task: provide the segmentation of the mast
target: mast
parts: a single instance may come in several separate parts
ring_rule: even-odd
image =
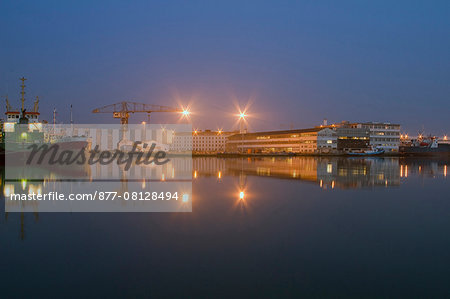
[[[53,134],[55,134],[56,128],[56,108],[54,108],[53,113]]]
[[[33,108],[33,112],[40,112],[38,111],[39,109],[38,110],[39,104],[39,96],[36,96],[36,98]]]
[[[7,112],[12,111],[13,109],[9,102],[9,99],[7,94],[6,96],[6,108]]]
[[[73,127],[73,122],[72,107],[72,103],[70,106],[70,121],[71,135],[73,138],[73,130],[74,132]]]
[[[25,97],[24,99],[25,91],[25,84],[24,84],[27,79],[24,77],[20,78],[21,82],[22,80],[21,91],[21,98],[22,108],[22,112],[24,109],[24,105]]]

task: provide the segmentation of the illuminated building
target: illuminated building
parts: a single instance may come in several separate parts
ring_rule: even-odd
[[[352,127],[369,129],[370,133],[370,145],[374,147],[382,148],[387,152],[396,152],[399,150],[400,140],[400,124],[383,123],[371,122],[366,123],[356,123],[352,124]]]
[[[369,146],[383,149],[387,152],[398,151],[400,144],[400,125],[398,124],[372,122],[356,123],[351,123],[347,121],[342,121],[344,122],[326,126],[321,126],[324,127],[331,128],[337,131],[338,136],[338,149],[353,148],[357,149],[359,146],[363,146],[366,141],[366,137],[370,137],[369,138]],[[352,144],[349,142],[342,142],[345,139],[352,139],[356,142]],[[368,136],[366,136],[364,130],[368,131]],[[344,144],[352,145],[353,147],[348,147]],[[355,129],[354,131],[349,130],[351,129]],[[360,130],[359,133],[356,129]],[[341,146],[339,146],[340,142]]]
[[[330,153],[337,149],[336,136],[336,132],[329,128],[313,128],[309,129],[277,131],[237,134],[228,137],[226,145],[226,152],[264,153],[279,152],[294,153],[304,153],[308,154],[323,153]]]
[[[206,130],[202,131],[198,131],[192,135],[193,146],[192,149],[194,153],[215,153],[224,152],[226,143],[228,137],[237,133],[235,132],[229,132],[217,131]]]
[[[341,151],[364,150],[370,147],[370,133],[368,129],[362,128],[340,127],[335,128],[337,136],[337,150]]]
[[[216,131],[208,130],[200,131],[202,130],[196,130],[191,133],[177,133],[174,135],[173,142],[171,146],[171,151],[192,151],[193,153],[208,154],[220,153],[225,151],[225,146],[227,138],[232,135],[238,132],[225,132],[220,130]]]

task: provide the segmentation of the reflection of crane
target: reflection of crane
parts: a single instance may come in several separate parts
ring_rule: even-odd
[[[147,113],[148,117],[150,117],[150,113],[155,112],[174,112],[185,113],[185,111],[181,109],[164,106],[155,105],[147,104],[132,102],[121,102],[109,105],[99,108],[93,110],[92,113],[112,113],[114,118],[120,118],[122,124],[128,124],[129,113]]]

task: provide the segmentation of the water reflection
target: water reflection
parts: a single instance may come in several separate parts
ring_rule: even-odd
[[[32,177],[23,177],[19,180],[5,180],[2,173],[3,196],[7,197],[11,194],[19,192],[41,194],[64,189],[74,193],[87,187],[79,182],[94,182],[100,180],[117,179],[112,190],[120,194],[137,188],[145,190],[154,186],[154,182],[167,182],[193,179],[194,183],[202,178],[215,177],[217,183],[223,183],[226,177],[233,178],[234,184],[225,186],[236,200],[236,204],[244,210],[248,203],[247,196],[252,191],[247,185],[247,178],[254,176],[316,184],[320,189],[357,189],[382,187],[387,188],[400,186],[402,181],[417,177],[435,178],[440,177],[447,177],[449,160],[390,158],[354,158],[332,157],[275,157],[253,158],[230,158],[198,157],[191,160],[187,158],[175,158],[161,168],[150,165],[135,166],[125,173],[122,168],[112,164],[106,165],[95,165],[88,167],[72,169],[28,169],[27,173]],[[25,202],[7,203],[11,205],[22,205],[26,210],[37,214],[39,202],[35,201]],[[68,178],[72,179],[62,187],[59,180]],[[41,180],[33,179],[36,174],[44,178]],[[17,172],[22,171],[19,167],[8,171]],[[188,201],[187,195],[182,201]],[[191,197],[195,199],[195,194]]]
[[[31,176],[21,176],[20,180],[9,181],[3,182],[3,195],[8,196],[12,193],[26,190],[30,193],[40,194],[46,192],[55,190],[58,180],[69,178],[74,181],[83,180],[92,181],[106,179],[117,179],[123,182],[115,191],[122,192],[128,191],[128,181],[138,180],[142,189],[146,189],[149,181],[166,181],[182,179],[197,179],[201,177],[216,177],[219,183],[226,176],[238,177],[241,190],[245,184],[246,176],[259,176],[308,182],[316,184],[322,188],[333,188],[348,189],[372,187],[386,187],[399,186],[402,179],[407,179],[411,176],[418,176],[433,177],[440,176],[447,177],[448,161],[444,160],[422,159],[382,158],[320,158],[316,157],[262,158],[227,158],[199,157],[192,160],[185,158],[175,158],[161,168],[150,165],[133,167],[127,172],[116,165],[97,165],[89,167],[69,170],[47,169],[32,169],[27,171]],[[36,173],[44,179],[38,180],[34,179]],[[75,182],[70,186],[76,186]],[[15,172],[20,170],[9,170]]]
[[[238,177],[239,198],[243,199],[247,176],[258,176],[306,182],[316,184],[321,188],[329,188],[352,189],[372,187],[393,187],[401,185],[401,179],[407,179],[413,176],[420,176],[432,178],[439,176],[447,177],[448,160],[385,158],[348,158],[332,157],[328,158],[310,157],[292,157],[237,158],[193,157],[192,162],[187,158],[175,158],[161,168],[154,165],[145,165],[133,167],[127,172],[117,165],[96,165],[89,167],[69,170],[49,169],[29,169],[28,173],[31,177],[21,176],[20,180],[3,180],[2,174],[3,195],[7,196],[18,191],[38,194],[57,190],[58,181],[69,178],[73,181],[69,186],[76,189],[77,181],[92,181],[109,179],[121,181],[114,190],[120,193],[129,191],[128,182],[133,181],[138,181],[142,190],[146,189],[150,181],[169,181],[197,179],[204,177],[215,177],[219,183],[225,176]],[[35,179],[35,174],[44,179]],[[15,173],[20,170],[8,170]]]
[[[219,180],[224,176],[238,176],[241,185],[244,176],[259,176],[315,183],[321,188],[327,188],[354,189],[376,187],[392,187],[399,186],[402,179],[418,175],[430,177],[441,176],[447,177],[447,160],[391,158],[371,158],[317,157],[277,157],[221,159],[208,157],[193,158],[193,178],[216,176]]]
[[[114,192],[116,199],[130,198],[130,191],[146,199],[148,193],[177,192],[177,196],[184,196],[183,200],[170,202],[155,201],[151,206],[158,211],[184,211],[190,207],[186,203],[186,198],[191,198],[192,162],[190,158],[174,158],[162,166],[153,164],[134,165],[125,171],[124,166],[111,163],[106,165],[97,164],[91,165],[76,165],[69,167],[47,167],[40,165],[29,167],[23,167],[23,165],[9,166],[3,169],[2,174],[3,195],[9,199],[5,201],[5,212],[23,212],[106,211],[125,211],[130,208],[136,211],[147,211],[139,208],[138,203],[142,204],[147,203],[147,208],[150,208],[149,203],[144,201],[124,202],[120,205],[112,201],[63,201],[41,200],[25,201],[9,200],[11,194],[36,195],[59,195],[64,194],[66,198],[69,194],[78,195],[92,195],[97,192]]]
[[[191,161],[175,161],[163,171],[155,170],[156,179],[160,180],[163,173],[166,180],[176,179],[181,172],[193,178],[193,213],[106,213],[40,214],[36,213],[6,214],[0,221],[4,243],[0,250],[11,273],[7,272],[5,285],[14,293],[25,286],[15,278],[34,269],[46,269],[26,291],[32,294],[38,284],[60,277],[59,286],[72,280],[72,288],[77,289],[81,272],[96,280],[108,275],[102,282],[108,295],[117,295],[117,289],[110,289],[110,281],[126,271],[137,275],[124,276],[125,284],[133,286],[135,298],[147,293],[149,288],[157,287],[155,295],[181,297],[198,282],[203,282],[195,290],[201,294],[207,284],[209,294],[224,295],[222,290],[257,290],[243,293],[247,297],[265,296],[279,297],[282,289],[291,297],[362,297],[367,296],[367,286],[373,286],[374,297],[381,297],[397,286],[395,297],[444,297],[448,292],[445,282],[450,273],[448,268],[450,244],[446,228],[450,227],[447,172],[449,163],[443,160],[386,158],[382,159],[304,158],[238,159],[195,158]],[[53,181],[37,182],[23,179],[1,187],[6,194],[14,189],[43,191],[53,187]],[[140,188],[148,188],[153,182],[147,178],[153,167],[134,171]],[[84,176],[88,180],[120,173],[118,169],[93,170]],[[150,287],[147,280],[134,285],[136,276],[150,278],[154,283]],[[119,259],[126,252],[126,266],[125,271]],[[49,177],[61,176],[52,172]],[[396,283],[391,283],[394,274]]]

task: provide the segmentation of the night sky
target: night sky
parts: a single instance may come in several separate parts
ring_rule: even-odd
[[[249,1],[0,1],[0,94],[2,98],[1,113],[5,112],[3,96],[7,94],[14,105],[19,107],[20,77],[27,76],[27,105],[31,108],[34,95],[41,96],[41,119],[52,120],[51,112],[56,106],[59,122],[69,123],[69,105],[73,104],[75,123],[117,123],[110,115],[92,115],[91,109],[125,100],[171,106],[191,104],[193,126],[202,129],[236,129],[236,105],[252,104],[247,111],[250,131],[310,127],[320,124],[325,117],[331,122],[350,121],[386,121],[402,124],[404,132],[413,134],[420,130],[439,135],[450,134],[450,1],[408,1]],[[178,116],[155,114],[151,122],[175,122]],[[145,120],[145,115],[134,115],[130,122]]]

